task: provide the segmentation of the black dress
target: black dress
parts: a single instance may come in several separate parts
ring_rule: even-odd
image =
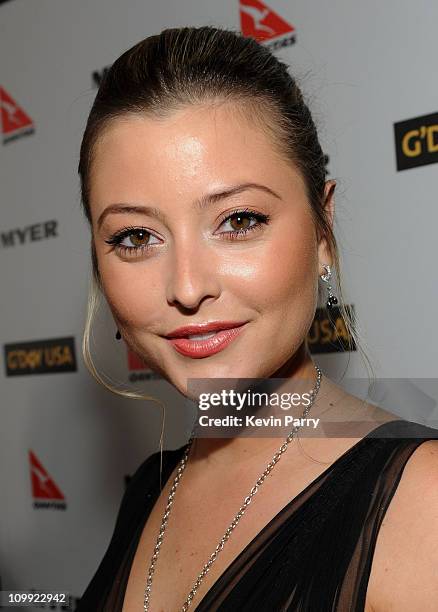
[[[299,612],[363,612],[374,550],[379,528],[402,475],[405,464],[416,448],[424,441],[438,437],[438,430],[405,420],[396,420],[378,426],[343,454],[280,511],[259,533],[227,568],[200,602],[191,604],[195,612]],[[160,452],[156,452],[141,464],[131,479],[123,497],[110,544],[94,576],[79,602],[76,612],[121,612],[131,566],[144,525],[159,495]],[[186,449],[185,445],[178,449],[163,452],[162,484],[166,482]]]

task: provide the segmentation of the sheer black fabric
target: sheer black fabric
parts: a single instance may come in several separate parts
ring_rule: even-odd
[[[343,454],[291,501],[269,522],[228,567],[200,602],[191,604],[196,612],[363,612],[374,550],[380,525],[401,478],[404,466],[415,449],[424,441],[438,437],[438,430],[405,420],[397,420],[378,426]],[[110,544],[95,574],[80,601],[77,612],[121,612],[131,566],[144,525],[159,495],[160,452],[156,452],[143,463],[131,479],[123,497]],[[186,449],[186,445],[178,449],[163,452],[162,484],[166,482]]]

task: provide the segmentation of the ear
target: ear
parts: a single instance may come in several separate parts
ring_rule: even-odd
[[[334,195],[336,184],[336,180],[328,180],[325,184],[324,191],[323,206],[325,218],[332,229],[333,229],[334,217],[334,208],[335,204],[334,199]],[[322,236],[319,240],[318,245],[318,258],[320,266],[320,274],[324,274],[325,272],[324,268],[322,268],[322,264],[327,264],[331,266],[333,265],[332,253],[331,252],[326,237]]]

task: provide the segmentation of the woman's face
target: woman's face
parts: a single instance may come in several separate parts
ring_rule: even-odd
[[[129,346],[151,366],[185,395],[189,378],[267,378],[285,365],[302,345],[313,320],[317,300],[318,275],[324,272],[321,263],[332,263],[324,240],[317,244],[316,232],[302,177],[296,169],[278,156],[268,136],[229,104],[218,107],[191,107],[175,112],[168,118],[159,120],[138,115],[129,115],[113,120],[101,135],[96,145],[91,177],[90,201],[95,245],[103,289],[116,323]],[[216,352],[202,350],[200,341],[172,341],[165,337],[178,327],[212,322],[233,322],[241,326],[238,334],[219,332],[214,343]]]

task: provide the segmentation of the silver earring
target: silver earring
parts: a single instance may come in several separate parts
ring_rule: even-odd
[[[338,304],[338,300],[336,296],[332,292],[332,285],[328,284],[328,296],[326,306],[330,310],[334,305]],[[330,266],[325,264],[322,264],[325,270],[326,270],[326,274],[321,274],[321,278],[323,281],[328,283],[330,279],[332,274]]]

